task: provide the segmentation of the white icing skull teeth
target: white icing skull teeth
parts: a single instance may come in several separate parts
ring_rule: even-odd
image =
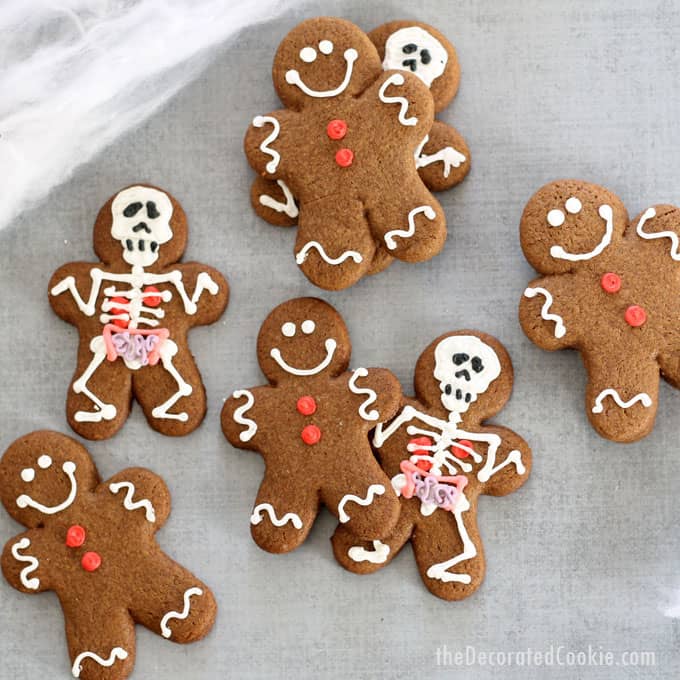
[[[112,237],[121,243],[124,260],[130,264],[145,267],[152,265],[158,259],[160,246],[171,240],[173,235],[170,223],[173,211],[172,203],[166,194],[156,189],[142,186],[134,186],[120,192],[115,198],[111,206],[113,220],[111,230]]]
[[[417,75],[429,88],[433,81],[444,73],[448,59],[448,54],[442,43],[422,28],[415,26],[399,29],[389,37],[385,46],[385,55],[382,67],[386,70],[396,69],[409,71]]]
[[[477,400],[478,396],[487,390],[489,386],[500,374],[501,369],[500,362],[494,350],[475,336],[450,336],[439,343],[435,350],[435,363],[434,376],[440,382],[441,400],[447,410],[456,415],[466,412],[471,404]]]

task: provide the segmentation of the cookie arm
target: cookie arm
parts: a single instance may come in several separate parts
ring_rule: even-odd
[[[159,529],[165,522],[170,513],[171,505],[170,493],[163,479],[152,471],[144,468],[128,468],[119,472],[99,486],[95,493],[112,500],[111,502],[120,504],[121,511],[126,512],[125,521],[138,527],[151,527],[153,531]]]
[[[52,589],[52,585],[48,567],[50,563],[50,549],[46,542],[44,531],[40,529],[31,529],[12,538],[6,543],[2,554],[1,563],[3,574],[10,585],[21,592],[31,594],[42,592]]]
[[[350,373],[348,380],[348,387],[350,391],[358,396],[358,414],[364,420],[372,424],[387,421],[395,415],[399,407],[402,396],[401,386],[398,380],[390,371],[380,368],[358,368]]]
[[[74,262],[62,266],[52,275],[48,287],[48,299],[55,313],[66,322],[76,325],[82,321],[83,317],[92,317],[97,312],[96,303],[100,291],[104,273],[97,263]]]
[[[580,332],[577,314],[577,301],[572,301],[576,287],[573,274],[562,274],[555,276],[548,276],[536,279],[530,282],[523,292],[519,307],[519,319],[523,330],[530,340],[543,349],[554,350],[576,347],[580,341]]]
[[[217,269],[201,263],[193,262],[189,262],[176,265],[172,268],[182,274],[175,285],[184,305],[185,310],[189,316],[191,326],[206,325],[213,323],[220,318],[227,306],[229,298],[229,287],[226,279]]]
[[[452,187],[464,180],[470,169],[470,151],[464,139],[455,128],[440,121],[435,120],[429,133],[416,152],[415,158],[419,176],[428,188],[433,191],[441,191]]]
[[[265,115],[258,115],[254,117],[246,133],[244,140],[244,151],[250,165],[258,174],[271,180],[284,179],[282,169],[287,164],[282,147],[282,132],[290,125],[295,114],[288,110],[277,110]]]
[[[225,402],[222,409],[221,416],[222,431],[229,442],[237,448],[259,451],[262,440],[262,426],[266,426],[267,403],[271,387],[258,387],[257,388],[241,389],[235,390]]]

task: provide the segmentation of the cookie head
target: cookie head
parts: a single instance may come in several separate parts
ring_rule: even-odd
[[[628,222],[627,212],[620,199],[603,187],[576,180],[560,180],[546,185],[537,191],[526,206],[521,219],[520,230],[521,244],[527,259],[538,272],[546,274],[561,273],[574,270],[582,264],[597,259],[599,263],[607,259],[612,244],[620,240]]]
[[[284,39],[278,49],[274,60],[273,73],[274,84],[281,100],[288,108],[299,109],[316,101],[342,96],[351,96],[359,94],[381,73],[380,60],[374,46],[363,31],[353,24],[342,19],[321,17],[304,21],[292,30]]]
[[[423,23],[404,21],[392,21],[377,28],[368,35],[378,49],[384,70],[406,70],[418,76],[431,90],[437,112],[447,105],[456,93],[460,78],[460,70],[455,49],[447,38],[433,27]]]
[[[41,525],[47,517],[57,514],[71,506],[82,491],[92,489],[97,482],[97,474],[88,452],[79,444],[66,436],[50,432],[34,432],[14,442],[5,453],[0,461],[0,493],[4,506],[12,517],[27,527],[35,527]]]
[[[134,185],[124,189],[110,199],[100,212],[95,225],[95,250],[104,262],[113,262],[122,260],[129,265],[144,268],[151,267],[157,263],[166,264],[176,261],[182,256],[186,242],[186,219],[180,206],[169,194],[157,188],[145,185]]]
[[[282,380],[323,375],[335,376],[347,369],[351,350],[349,336],[343,320],[334,308],[321,300],[313,298],[300,298],[282,303],[270,313],[260,329],[257,347],[259,363],[264,373],[271,382],[276,383]]]
[[[486,417],[498,412],[509,396],[512,383],[512,371],[509,356],[500,343],[492,337],[472,331],[461,331],[440,337],[425,350],[418,361],[415,378],[416,392],[420,399],[434,406],[440,403],[449,414],[449,419],[459,421],[461,415],[473,409],[477,417]]]

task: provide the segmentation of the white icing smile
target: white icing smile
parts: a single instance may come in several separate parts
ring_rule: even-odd
[[[55,514],[65,509],[71,505],[75,499],[77,492],[77,482],[75,476],[76,464],[70,461],[65,461],[62,468],[70,480],[71,488],[67,498],[60,504],[53,506],[46,506],[36,501],[27,494],[20,495],[16,500],[17,506],[21,508],[31,507],[45,514]],[[45,466],[40,461],[45,462],[47,456],[43,456],[38,462],[41,468]]]
[[[613,233],[613,212],[611,206],[604,204],[599,207],[598,212],[599,216],[605,221],[605,233],[600,242],[593,250],[585,253],[570,253],[559,245],[553,245],[550,250],[550,255],[554,258],[575,261],[587,260],[597,256],[610,244]],[[551,226],[561,226],[562,222],[555,218],[552,210],[548,215],[548,221]],[[567,210],[573,214],[577,213],[576,205],[570,206],[567,201]],[[580,201],[578,206],[580,210]]]
[[[333,358],[337,345],[336,341],[329,337],[325,342],[325,346],[327,354],[323,361],[313,368],[307,369],[299,369],[288,364],[282,357],[280,349],[275,347],[270,350],[270,355],[282,369],[291,374],[301,376],[309,376],[317,374],[327,368]]]
[[[333,97],[343,92],[349,84],[352,75],[354,62],[358,59],[358,52],[353,48],[349,48],[344,53],[344,58],[346,62],[346,71],[343,79],[339,86],[334,89],[323,91],[315,90],[307,86],[300,76],[298,70],[292,69],[286,72],[285,78],[287,83],[296,86],[309,96],[319,98]],[[304,52],[304,58],[301,52],[301,58],[308,63],[316,59],[316,55],[312,56],[312,52]],[[321,41],[323,43],[329,41]]]

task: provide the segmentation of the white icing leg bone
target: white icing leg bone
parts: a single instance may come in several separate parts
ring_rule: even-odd
[[[103,420],[111,420],[115,418],[117,414],[116,407],[112,404],[105,403],[98,397],[87,387],[87,383],[98,368],[106,358],[106,349],[103,336],[97,336],[90,342],[90,349],[93,353],[93,359],[84,372],[81,377],[74,381],[72,389],[77,394],[84,394],[95,406],[97,410],[93,411],[77,411],[74,415],[74,419],[78,422],[100,422]]]
[[[188,421],[189,415],[185,412],[174,414],[168,413],[168,411],[181,397],[190,395],[193,391],[192,386],[185,381],[173,364],[172,359],[178,352],[178,347],[174,341],[170,340],[166,340],[159,353],[163,367],[170,373],[177,383],[178,389],[171,397],[162,404],[156,407],[152,411],[152,417],[162,419],[172,419],[184,422]]]

